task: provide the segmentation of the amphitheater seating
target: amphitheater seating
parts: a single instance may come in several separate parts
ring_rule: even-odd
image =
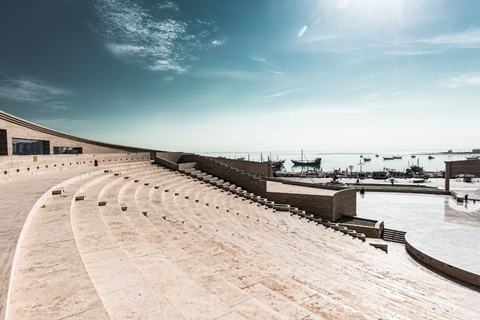
[[[459,285],[384,253],[361,240],[362,236],[285,204],[277,204],[194,169],[177,172],[148,164],[117,167],[78,179],[58,195],[47,194],[46,207],[36,210],[28,227],[15,264],[8,309],[10,319],[92,318],[185,319],[283,319],[389,318],[401,319],[414,318],[457,319],[474,318],[480,311],[476,303],[480,297],[478,292]],[[79,195],[86,195],[82,201],[75,201]]]

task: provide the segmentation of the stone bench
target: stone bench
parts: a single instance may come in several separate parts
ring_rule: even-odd
[[[63,188],[59,189],[57,189],[52,191],[52,195],[63,195],[65,191],[65,189]]]
[[[75,201],[79,201],[84,200],[86,199],[87,195],[86,193],[80,193],[75,196]]]
[[[275,204],[274,203],[273,208],[279,211],[290,211],[290,205],[288,204]]]

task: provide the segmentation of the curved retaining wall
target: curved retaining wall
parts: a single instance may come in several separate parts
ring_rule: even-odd
[[[408,242],[408,232],[405,241],[405,246],[407,251],[416,259],[434,269],[442,272],[452,277],[463,281],[470,284],[480,287],[480,275],[470,272],[448,264],[432,257],[417,249],[412,244]]]
[[[0,157],[0,183],[10,181],[23,176],[55,171],[64,170],[81,167],[89,167],[94,166],[94,161],[98,160],[98,166],[145,161],[150,161],[151,157],[150,153],[107,153],[105,154],[89,154],[67,155],[36,155],[5,157]]]

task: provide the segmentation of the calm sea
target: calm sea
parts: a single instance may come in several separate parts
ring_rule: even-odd
[[[385,168],[394,169],[402,172],[413,164],[422,167],[427,171],[436,171],[445,170],[445,161],[461,160],[465,160],[468,154],[459,154],[411,153],[378,153],[378,157],[373,153],[333,153],[311,152],[304,151],[304,157],[308,160],[312,160],[318,157],[322,158],[320,169],[327,172],[339,168],[343,171],[353,165],[353,172],[366,171],[383,171]],[[272,160],[285,159],[285,164],[282,171],[290,171],[297,172],[303,169],[298,166],[293,166],[291,159],[301,159],[301,152],[281,152],[263,153],[235,152],[231,151],[229,152],[200,152],[200,154],[207,156],[217,157],[221,156],[232,159],[243,157],[247,160],[255,161],[268,160],[269,156]],[[389,157],[394,156],[402,156],[402,159],[386,160],[382,157]],[[360,156],[371,158],[371,161],[365,162]],[[435,159],[429,159],[428,155],[432,155]],[[411,158],[413,154],[416,158]]]

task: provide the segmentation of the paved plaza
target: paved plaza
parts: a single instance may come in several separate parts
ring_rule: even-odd
[[[480,276],[480,202],[474,203],[471,199],[466,203],[456,201],[450,196],[385,193],[367,192],[365,196],[357,195],[357,213],[359,217],[381,220],[385,221],[385,227],[407,232],[406,240],[414,247],[427,255],[445,263],[476,274]]]

